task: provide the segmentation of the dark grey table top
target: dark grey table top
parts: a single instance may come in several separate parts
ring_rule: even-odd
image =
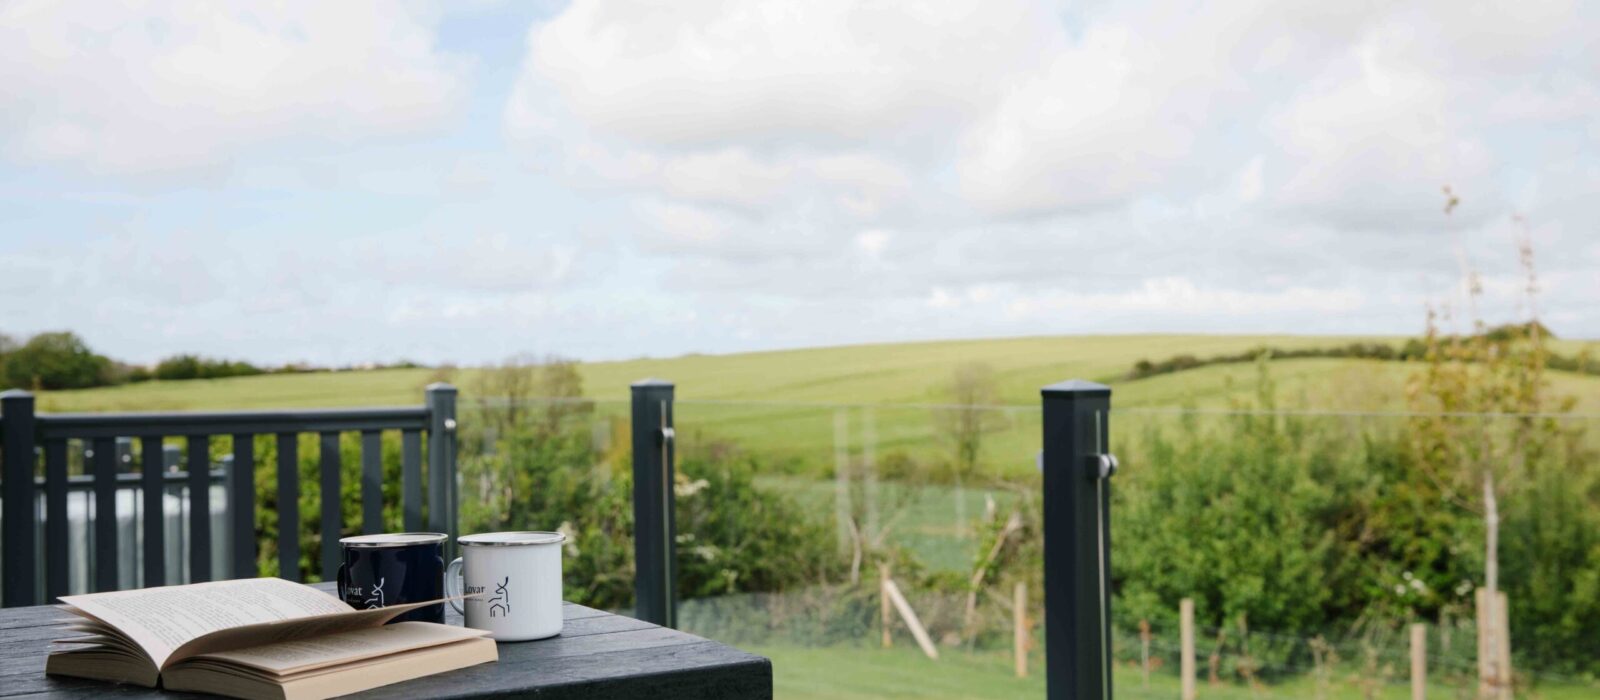
[[[686,633],[566,602],[563,634],[547,640],[499,644],[499,661],[378,688],[350,697],[367,698],[505,698],[528,697],[583,700],[634,698],[772,698],[772,672],[770,660]],[[89,697],[150,698],[209,697],[45,675],[43,670],[51,639],[62,636],[56,625],[70,616],[48,605],[0,610],[0,697]],[[447,623],[461,624],[461,617],[447,606]],[[318,589],[331,590],[331,584],[314,584]]]

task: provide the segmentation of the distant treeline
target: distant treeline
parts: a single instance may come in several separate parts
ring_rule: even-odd
[[[303,363],[291,363],[275,367],[258,366],[244,361],[205,357],[192,354],[178,354],[163,359],[152,367],[123,363],[93,352],[82,339],[72,332],[60,331],[40,333],[20,343],[10,336],[0,333],[0,388],[44,389],[48,390],[86,388],[158,380],[210,379],[267,374],[310,373],[354,368],[318,367]],[[361,369],[414,368],[421,365],[404,361],[387,365],[366,365]]]
[[[1275,359],[1316,358],[1344,358],[1392,361],[1420,361],[1426,358],[1427,343],[1419,338],[1412,338],[1398,346],[1380,342],[1357,342],[1336,346],[1287,349],[1268,346],[1261,346],[1237,353],[1200,358],[1190,354],[1180,354],[1161,361],[1139,360],[1127,374],[1126,379],[1139,379],[1213,365],[1253,362],[1264,356]],[[1492,328],[1479,336],[1493,343],[1508,343],[1527,337],[1536,331],[1545,339],[1554,339],[1554,335],[1539,322],[1527,324],[1509,324]],[[1570,357],[1550,352],[1546,365],[1550,369],[1595,375],[1600,375],[1600,367],[1585,354]]]

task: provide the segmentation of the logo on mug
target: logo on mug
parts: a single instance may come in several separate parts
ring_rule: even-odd
[[[493,639],[501,642],[543,639],[560,634],[563,624],[561,565],[561,545],[565,538],[560,532],[528,532],[479,533],[460,538],[462,557],[451,562],[446,573],[446,587],[452,606],[463,615],[465,626],[488,631]],[[516,587],[516,614],[512,615],[513,579]]]
[[[489,599],[490,606],[489,613],[491,617],[508,616],[510,611],[509,600],[509,576],[507,576],[504,581],[496,586],[496,596]]]
[[[386,578],[380,577],[378,581],[373,587],[370,596],[365,600],[365,604],[371,609],[385,607],[383,588],[386,582]]]

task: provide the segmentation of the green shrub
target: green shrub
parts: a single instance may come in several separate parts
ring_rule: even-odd
[[[72,389],[103,385],[112,382],[112,364],[110,360],[91,351],[81,338],[70,332],[48,332],[35,335],[24,344],[4,353],[3,365],[6,376],[0,378],[8,388],[41,389]]]
[[[597,449],[588,414],[577,414],[560,421],[557,429],[536,414],[492,440],[463,439],[461,531],[559,529],[568,534],[564,579],[568,600],[603,608],[620,608],[632,605],[634,576],[631,463],[627,451]],[[676,478],[678,587],[680,598],[778,590],[838,577],[845,563],[836,555],[832,529],[783,494],[756,489],[753,477],[759,466],[753,459],[723,444],[680,452]]]

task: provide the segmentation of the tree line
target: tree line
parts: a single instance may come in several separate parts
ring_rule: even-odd
[[[1322,358],[1345,359],[1365,359],[1385,361],[1425,361],[1430,347],[1427,338],[1412,338],[1398,346],[1382,342],[1354,342],[1336,346],[1287,349],[1263,345],[1240,352],[1203,358],[1190,354],[1178,354],[1164,360],[1141,359],[1125,374],[1124,379],[1134,380],[1219,364],[1252,363],[1263,357],[1277,359]],[[1461,338],[1443,337],[1446,341],[1481,342],[1502,349],[1517,339],[1536,335],[1548,339],[1556,338],[1543,324],[1536,320],[1523,324],[1506,324]],[[1592,362],[1586,352],[1571,357],[1546,350],[1545,366],[1550,369],[1600,376],[1600,363]]]
[[[150,366],[125,363],[94,352],[81,337],[71,331],[51,331],[34,334],[24,342],[0,332],[0,388],[19,388],[37,390],[79,389],[160,380],[212,379],[265,374],[301,373],[327,371],[331,369],[302,363],[290,363],[275,367],[260,366],[244,361],[209,357],[186,353],[171,355]],[[420,365],[404,361],[374,368],[412,368]]]

